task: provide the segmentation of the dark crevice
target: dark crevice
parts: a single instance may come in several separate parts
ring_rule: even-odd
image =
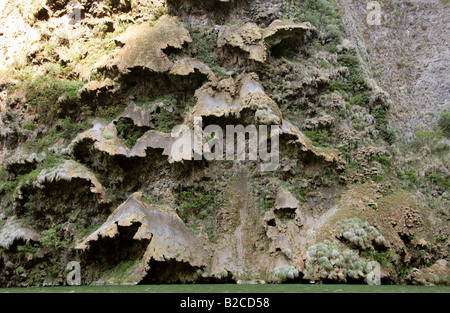
[[[280,208],[282,209],[275,210],[275,215],[281,220],[290,220],[295,218],[295,209],[291,208]]]
[[[289,58],[294,57],[298,55],[300,51],[299,48],[299,43],[297,38],[293,38],[295,39],[286,39],[279,43],[280,44],[275,45],[270,48],[270,55],[276,58],[286,57]]]
[[[162,49],[162,52],[165,54],[171,59],[175,56],[177,55],[181,55],[183,51],[182,49],[173,47],[171,46],[166,47],[168,48]]]
[[[116,127],[119,138],[131,149],[136,143],[138,139],[144,135],[144,133],[150,130],[150,127],[144,126],[136,126],[131,118],[120,118],[116,123]]]
[[[29,186],[22,188],[22,192],[23,198],[18,201],[14,212],[28,223],[32,223],[33,228],[45,229],[55,224],[61,224],[67,221],[68,217],[72,215],[78,209],[83,208],[83,215],[88,221],[99,215],[99,213],[104,213],[108,206],[107,204],[99,204],[99,194],[94,194],[90,191],[91,185],[90,181],[79,178],[74,178],[69,181],[61,181],[50,183],[46,183],[42,189],[36,188]]]
[[[118,225],[118,232],[113,238],[105,237],[100,237],[98,240],[89,242],[89,248],[85,255],[85,262],[91,264],[103,267],[105,266],[112,268],[121,262],[131,260],[138,260],[142,258],[151,240],[149,239],[142,239],[138,240],[133,238],[142,223],[133,221],[132,225],[124,227]]]
[[[191,99],[194,95],[195,91],[208,79],[207,75],[196,71],[185,76],[179,75],[174,75],[167,73],[158,73],[142,67],[131,68],[129,73],[122,75],[120,79],[121,91],[125,97],[143,98],[148,97],[153,98],[169,94],[181,99]],[[170,47],[165,50],[165,51],[169,52],[178,50]]]
[[[139,285],[152,284],[169,284],[186,283],[231,284],[236,283],[230,271],[226,271],[219,276],[202,276],[205,269],[204,267],[191,266],[188,262],[180,261],[173,259],[169,259],[164,261],[158,261],[152,260],[148,263],[150,268],[146,275],[139,283]]]
[[[150,260],[149,265],[150,269],[148,270],[147,275],[143,278],[139,284],[158,284],[162,283],[166,284],[187,283],[191,283],[195,282],[199,280],[203,269],[199,267],[193,266],[187,262],[174,260],[175,259],[171,259],[164,261],[160,261]]]

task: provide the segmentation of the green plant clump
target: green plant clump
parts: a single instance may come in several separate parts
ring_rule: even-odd
[[[377,246],[389,247],[390,245],[388,241],[384,237],[376,227],[372,226],[367,222],[363,222],[360,218],[355,217],[344,221],[336,222],[337,227],[340,237],[353,246],[359,248],[357,249],[365,250],[373,247],[374,245]]]
[[[283,265],[276,267],[273,271],[273,280],[280,283],[284,282],[289,279],[292,280],[298,277],[299,275],[299,271],[294,266],[290,265]]]
[[[336,240],[332,242],[328,240],[322,242],[308,248],[306,265],[307,273],[305,278],[312,280],[327,279],[338,281],[346,282],[348,278],[355,279],[365,278],[365,273],[369,271],[367,267],[367,261],[359,256],[354,250],[343,249],[342,245]]]
[[[333,145],[330,141],[331,136],[327,130],[306,130],[308,131],[304,131],[305,135],[312,141],[315,146],[320,147],[325,147],[330,148],[328,147],[333,147]]]
[[[56,227],[42,231],[42,235],[39,240],[42,245],[47,248],[53,251],[57,251],[63,244],[59,236],[60,225],[56,226]]]
[[[301,1],[297,0],[295,1],[284,1],[283,4],[284,18],[289,19],[295,22],[309,22],[322,31],[327,34],[327,39],[336,41],[339,44],[342,36],[341,30],[343,25],[341,16],[335,9],[335,5],[334,0],[303,0]]]
[[[121,119],[116,123],[116,128],[118,133],[118,137],[123,140],[123,141],[128,147],[132,148],[136,143],[139,138],[145,133],[145,129],[139,128],[135,126],[131,119]]]
[[[213,191],[205,192],[198,192],[192,187],[180,192],[178,199],[180,203],[179,208],[179,217],[197,234],[201,228],[207,233],[208,237],[211,241],[215,241],[217,217],[220,207],[225,205],[226,201],[221,194],[219,194]]]
[[[76,106],[80,105],[80,97],[78,93],[79,88],[83,85],[83,82],[75,80],[60,79],[49,76],[41,76],[34,78],[28,78],[12,89],[18,89],[23,90],[30,106],[37,114],[39,122],[44,124],[53,122],[61,112],[60,102],[59,99],[64,99],[64,102],[70,103]]]
[[[395,142],[396,136],[394,131],[389,129],[387,125],[388,112],[386,108],[385,108],[380,105],[378,105],[373,108],[372,113],[375,119],[376,123],[376,128],[380,133],[381,137],[389,143],[391,144]]]
[[[444,191],[449,189],[450,187],[450,180],[444,177],[444,175],[437,173],[432,172],[426,176],[426,180],[429,181],[430,181],[437,185],[440,189],[444,190]]]

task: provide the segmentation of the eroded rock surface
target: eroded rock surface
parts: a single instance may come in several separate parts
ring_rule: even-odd
[[[77,178],[88,181],[91,185],[90,191],[95,194],[99,195],[99,200],[102,204],[109,201],[106,195],[105,191],[103,187],[95,175],[88,169],[83,165],[79,163],[72,160],[67,160],[59,166],[53,169],[47,170],[42,170],[37,177],[35,181],[31,182],[33,186],[40,189],[45,188],[45,184],[55,183],[61,181],[70,181],[73,179]]]
[[[287,134],[296,137],[295,142],[301,143],[301,148],[303,151],[307,151],[311,152],[318,157],[322,158],[328,162],[333,162],[337,161],[337,157],[336,152],[329,148],[315,147],[312,143],[310,139],[305,135],[294,125],[288,121],[284,120],[281,126],[281,130],[283,134]]]
[[[11,172],[16,173],[23,173],[28,171],[34,167],[46,157],[45,153],[38,154],[36,153],[27,154],[22,151],[18,151],[16,150],[13,154],[7,157],[4,163],[6,169]]]
[[[311,25],[308,23],[297,24],[289,21],[275,20],[266,28],[262,30],[256,23],[247,23],[241,26],[233,26],[225,29],[218,41],[218,47],[228,46],[238,48],[247,54],[249,59],[263,63],[267,60],[267,50],[279,44],[284,40],[288,39],[297,43],[301,42],[305,33],[311,29]]]
[[[89,249],[89,245],[94,242],[106,237],[113,238],[119,234],[119,227],[128,227],[137,222],[139,226],[132,239],[137,241],[146,239],[150,241],[139,264],[131,276],[137,282],[141,281],[147,274],[150,269],[150,261],[165,262],[171,260],[188,263],[193,267],[205,267],[208,263],[209,250],[208,245],[203,238],[194,235],[184,224],[173,209],[167,206],[157,205],[146,202],[142,199],[142,193],[137,192],[133,194],[109,216],[106,222],[76,246],[77,249],[84,250]]]
[[[6,249],[8,249],[12,246],[15,241],[19,241],[28,242],[31,240],[36,242],[40,239],[40,234],[36,231],[30,228],[23,226],[21,222],[17,217],[14,216],[9,218],[5,221],[0,221],[1,225],[0,236],[0,246]]]
[[[261,29],[254,23],[248,23],[242,26],[237,26],[231,27],[225,30],[223,34],[219,39],[218,44],[219,47],[226,45],[239,48],[248,54],[249,58],[258,62],[264,62],[266,59],[266,47],[263,40],[263,33]]]
[[[230,115],[234,115],[239,118],[242,111],[249,110],[254,112],[254,116],[255,122],[262,124],[278,124],[281,119],[281,113],[276,103],[266,95],[261,85],[258,81],[256,74],[252,73],[238,77],[236,81],[230,78],[221,81],[216,84],[206,84],[201,88],[196,91],[196,96],[197,102],[191,113],[187,119],[191,119],[195,116],[208,117],[206,116],[226,117]]]
[[[126,73],[129,69],[137,67],[144,67],[156,72],[165,72],[170,70],[173,64],[163,50],[169,48],[181,49],[184,43],[192,41],[188,31],[171,18],[167,16],[162,16],[152,28],[147,22],[131,27],[117,39],[126,44],[120,51],[116,57],[118,67],[120,71]]]
[[[154,131],[149,131],[145,133],[139,138],[134,146],[130,148],[118,137],[116,127],[114,122],[108,123],[101,121],[96,121],[91,129],[78,135],[66,149],[64,149],[63,153],[71,154],[76,148],[84,142],[92,142],[96,150],[106,153],[111,156],[123,156],[129,158],[137,156],[140,157],[145,157],[147,154],[146,150],[149,148],[157,149],[161,149],[163,155],[171,156],[171,146],[177,137],[172,138],[170,134]],[[125,117],[130,118],[138,124],[147,125],[151,125],[145,111],[141,110],[132,104],[120,117]]]
[[[443,64],[441,59],[424,66],[425,70],[413,69],[395,43],[384,67],[394,66],[380,76],[380,51],[385,51],[386,41],[366,48],[360,30],[368,27],[364,15],[350,17],[354,7],[361,13],[366,6],[345,1],[343,17],[351,25],[344,25],[330,1],[193,1],[182,0],[162,1],[84,1],[82,7],[66,0],[20,1],[4,0],[0,5],[0,61],[0,143],[0,286],[65,285],[67,260],[82,262],[82,284],[139,283],[198,283],[311,282],[448,284],[449,229],[448,225],[448,139],[436,128],[427,129],[409,146],[396,141],[388,111],[396,113],[397,124],[410,125],[404,137],[411,137],[411,125],[420,118],[399,121],[413,107],[394,106],[389,94],[380,88],[385,78],[397,85],[410,76],[430,86],[430,72]],[[279,144],[271,140],[270,149],[279,146],[279,166],[271,172],[260,171],[263,160],[192,160],[191,142],[186,144],[188,154],[181,152],[178,140],[169,131],[181,123],[180,134],[191,134],[200,119],[204,125],[278,126]],[[434,25],[402,23],[415,29],[414,38],[427,38],[426,28],[443,24],[438,21]],[[428,41],[415,40],[417,54],[433,50]],[[416,16],[416,0],[398,7]],[[426,120],[435,120],[440,112],[427,110]],[[380,261],[381,275],[374,278],[374,261]],[[433,11],[430,4],[420,4],[426,15]],[[312,23],[288,22],[288,18],[299,22],[311,18]],[[364,28],[353,25],[362,17]],[[387,12],[395,10],[389,4],[382,8]],[[203,147],[212,138],[202,137]],[[429,108],[442,108],[443,101]],[[431,94],[445,94],[445,88]],[[380,34],[386,36],[387,23]],[[80,15],[73,20],[74,8]],[[341,36],[352,36],[352,43]]]

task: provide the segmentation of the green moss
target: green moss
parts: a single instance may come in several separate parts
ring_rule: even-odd
[[[15,177],[15,179],[6,181],[0,185],[0,193],[4,193],[9,202],[12,202],[17,191],[20,185],[29,183],[35,181],[40,172],[44,169],[50,169],[55,167],[61,163],[65,159],[58,156],[57,157],[54,153],[47,151],[45,159],[38,164],[36,168],[28,173]]]
[[[64,97],[65,101],[69,102],[76,106],[80,104],[80,98],[78,92],[79,88],[84,84],[81,81],[60,79],[49,76],[39,76],[37,77],[29,77],[21,82],[18,86],[14,87],[11,91],[19,89],[23,91],[31,108],[37,112],[38,120],[41,123],[52,123],[60,113],[60,108],[58,102],[59,97]]]
[[[119,263],[112,267],[104,271],[102,275],[103,279],[108,280],[112,280],[116,283],[127,282],[128,279],[130,279],[130,275],[134,270],[139,263],[139,259],[135,260],[123,260]]]
[[[312,141],[315,146],[320,147],[331,147],[335,146],[330,142],[331,137],[328,131],[326,130],[306,130],[308,131],[304,131],[304,134]]]

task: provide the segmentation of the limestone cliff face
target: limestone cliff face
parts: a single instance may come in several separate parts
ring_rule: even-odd
[[[431,16],[442,17],[449,6],[439,0],[436,9],[423,2],[398,5],[425,22],[413,37],[433,36],[419,46],[407,45],[415,40],[398,38],[398,49],[384,42],[394,37],[404,18],[393,4],[382,5],[382,21],[378,28],[367,24],[367,7],[361,1],[177,1],[32,1],[6,1],[0,5],[1,30],[0,128],[0,286],[65,285],[66,263],[77,260],[82,268],[82,284],[106,284],[262,282],[306,282],[448,284],[449,211],[449,157],[447,98],[447,46],[434,46],[448,31],[443,22],[425,23]],[[227,145],[226,125],[271,130],[265,134],[276,166],[268,167],[264,155],[239,161],[237,151],[227,158],[198,158],[198,143],[211,155]],[[240,140],[246,144],[245,152],[264,146],[250,132]],[[438,100],[423,110],[407,101],[420,102],[430,96]],[[211,125],[224,129],[198,137],[197,128]],[[179,137],[186,134],[198,141],[188,142],[188,153],[182,152]],[[401,81],[414,78],[415,87],[403,89]],[[411,58],[414,47],[431,51]],[[430,31],[440,26],[444,27],[440,35]],[[430,120],[419,112],[435,114]],[[428,67],[416,67],[421,62],[429,62]],[[374,273],[374,266],[380,266],[380,275]]]
[[[439,113],[449,108],[449,96],[445,86],[450,82],[447,73],[449,58],[448,40],[449,30],[447,22],[450,8],[444,1],[393,1],[380,7],[380,20],[379,25],[369,25],[366,20],[370,11],[364,1],[341,1],[344,22],[346,26],[346,35],[357,47],[366,63],[367,70],[374,74],[374,78],[383,89],[389,93],[391,98],[395,103],[391,110],[391,122],[394,128],[400,130],[397,135],[404,140],[411,140],[415,132],[425,129],[432,129],[439,117]]]

